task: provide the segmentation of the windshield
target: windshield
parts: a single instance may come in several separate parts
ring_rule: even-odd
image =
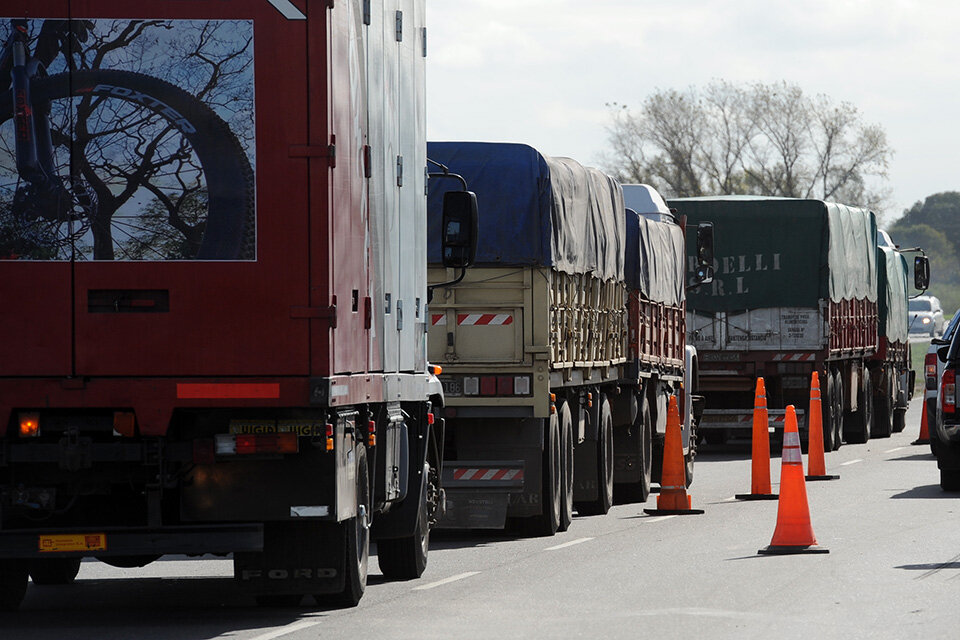
[[[931,311],[931,304],[930,300],[926,299],[919,299],[909,300],[909,311]]]

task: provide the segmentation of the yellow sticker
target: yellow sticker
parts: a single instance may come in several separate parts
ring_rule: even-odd
[[[39,551],[52,553],[63,552],[101,551],[106,550],[106,535],[101,533],[92,534],[39,535]]]

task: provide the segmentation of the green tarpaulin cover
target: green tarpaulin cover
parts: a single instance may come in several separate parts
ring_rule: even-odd
[[[889,342],[906,342],[908,338],[908,271],[907,262],[904,256],[891,247],[878,247],[878,289],[879,333],[886,336]]]
[[[816,307],[819,300],[866,299],[877,302],[877,231],[875,215],[868,210],[816,200],[741,196],[669,199],[668,204],[687,217],[688,226],[711,221],[715,226],[715,281],[688,293],[687,308],[707,312],[732,311],[770,307]],[[688,233],[687,255],[695,256],[695,233]],[[694,266],[690,260],[688,270]]]

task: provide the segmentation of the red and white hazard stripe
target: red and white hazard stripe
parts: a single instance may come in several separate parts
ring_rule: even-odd
[[[454,480],[473,480],[477,481],[490,480],[489,481],[523,479],[523,470],[514,468],[455,468],[453,474]]]
[[[792,362],[803,361],[809,361],[814,359],[817,353],[798,353],[788,354],[778,353],[773,357],[773,361],[788,361]]]
[[[456,323],[460,326],[486,326],[511,325],[514,317],[510,314],[458,314]],[[446,314],[431,314],[431,326],[445,326],[447,323]]]
[[[485,325],[511,325],[514,317],[510,314],[459,314],[457,318],[457,324],[460,326]]]

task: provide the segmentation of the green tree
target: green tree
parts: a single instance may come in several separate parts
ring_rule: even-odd
[[[939,297],[948,313],[960,307],[960,275],[958,253],[954,245],[943,231],[929,224],[914,224],[904,223],[902,218],[888,230],[893,241],[902,248],[921,247],[930,259],[931,285],[928,293]],[[912,283],[912,259],[909,264],[911,270],[910,277]]]
[[[903,216],[891,227],[891,231],[918,225],[927,225],[943,233],[946,238],[952,245],[955,253],[960,254],[960,192],[954,191],[948,191],[930,195],[922,201],[918,201],[910,208],[905,211]],[[958,263],[954,262],[954,269]]]

